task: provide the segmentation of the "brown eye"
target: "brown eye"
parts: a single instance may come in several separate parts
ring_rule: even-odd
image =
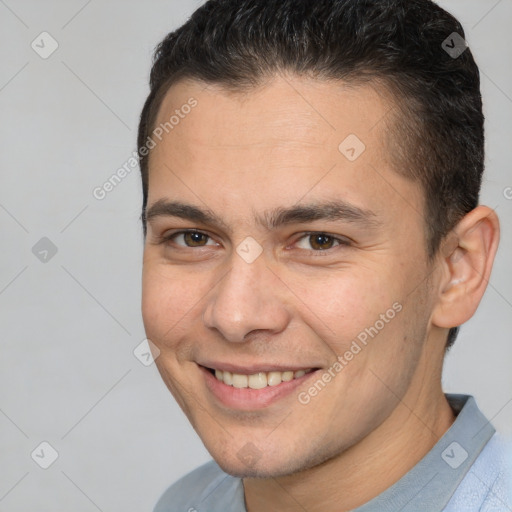
[[[182,234],[185,242],[187,246],[192,247],[196,247],[205,245],[209,237],[203,233],[197,232],[187,232]]]
[[[334,238],[328,235],[324,234],[313,234],[309,236],[309,242],[312,248],[317,250],[324,250],[329,249],[333,246]]]
[[[188,248],[204,247],[210,245],[215,245],[215,243],[210,236],[204,233],[197,231],[180,231],[162,237],[162,242],[171,242],[175,245],[181,247],[190,247]]]
[[[315,252],[326,251],[337,246],[346,246],[350,245],[350,241],[321,232],[316,232],[314,233],[307,233],[298,240],[297,245],[299,248]]]

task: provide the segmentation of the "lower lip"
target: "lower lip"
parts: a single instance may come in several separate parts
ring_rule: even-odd
[[[313,371],[293,380],[281,383],[275,386],[267,386],[261,389],[242,388],[238,388],[226,384],[218,380],[206,367],[198,366],[204,375],[206,385],[209,390],[223,405],[233,409],[246,410],[252,410],[265,408],[289,395],[307,380],[317,373],[317,371]]]

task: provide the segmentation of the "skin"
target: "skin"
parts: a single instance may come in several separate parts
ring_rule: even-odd
[[[155,361],[162,377],[214,459],[226,472],[243,478],[247,511],[252,512],[268,510],[349,511],[378,495],[411,469],[434,445],[455,420],[440,384],[447,328],[463,323],[473,315],[486,287],[498,241],[499,225],[495,213],[483,205],[470,212],[448,236],[433,259],[427,258],[423,195],[420,186],[396,173],[388,139],[390,99],[376,88],[279,75],[247,93],[228,92],[220,87],[185,80],[172,86],[162,103],[156,124],[163,123],[192,96],[199,104],[155,146],[150,155],[148,210],[159,200],[180,201],[214,213],[222,220],[222,226],[164,215],[150,217],[144,251],[142,314],[147,336],[161,352]],[[320,377],[367,327],[372,326],[396,302],[402,308],[306,406],[298,401],[298,393],[310,389],[311,381],[279,401],[259,410],[234,410],[220,404],[207,389],[198,361],[227,361],[243,365],[272,362],[292,366],[320,368]],[[373,213],[371,224],[342,220],[296,222],[271,229],[255,219],[267,210],[339,199]],[[367,147],[352,163],[337,148],[349,134],[355,134]],[[235,250],[248,235],[257,241],[263,253],[249,264]],[[321,246],[305,234],[311,230],[350,242],[340,245],[331,237]],[[182,235],[163,241],[163,237],[184,229],[195,229],[207,235],[193,239]],[[249,448],[255,456],[251,465],[236,454]]]

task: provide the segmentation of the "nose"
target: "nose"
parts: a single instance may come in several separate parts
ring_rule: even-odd
[[[225,340],[232,342],[244,342],[251,331],[265,331],[272,334],[284,330],[290,320],[290,313],[286,298],[286,288],[276,275],[267,265],[263,254],[249,264],[234,251],[230,268],[214,289],[206,303],[203,318],[204,323],[207,328],[217,330]]]

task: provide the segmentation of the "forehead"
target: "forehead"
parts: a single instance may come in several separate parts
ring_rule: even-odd
[[[297,142],[309,144],[325,144],[330,138],[334,141],[348,134],[356,134],[376,148],[386,135],[394,104],[388,91],[383,86],[377,87],[371,83],[359,85],[338,81],[326,81],[294,76],[278,76],[268,79],[259,86],[245,90],[229,90],[218,84],[205,84],[192,80],[184,80],[173,85],[164,96],[154,126],[162,126],[188,102],[193,98],[198,102],[186,125],[193,125],[193,130],[184,131],[173,128],[168,135],[176,139],[182,135],[191,136],[192,132],[197,140],[223,146],[277,142]],[[217,129],[211,130],[213,124]]]
[[[208,203],[210,209],[235,218],[235,212],[289,206],[302,200],[341,199],[360,208],[377,212],[384,209],[402,212],[406,208],[418,214],[422,209],[422,195],[416,184],[406,180],[393,170],[393,156],[390,152],[389,135],[395,108],[388,92],[370,85],[359,86],[343,83],[279,76],[251,90],[230,92],[218,85],[207,85],[193,81],[183,81],[172,86],[163,99],[155,125],[162,132],[149,158],[149,205],[163,198],[176,199],[186,195],[189,203]],[[214,190],[222,190],[222,197],[211,197]]]

